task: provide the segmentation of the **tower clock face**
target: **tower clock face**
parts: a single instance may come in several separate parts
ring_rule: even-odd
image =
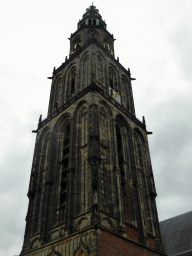
[[[81,256],[86,256],[86,253],[85,252],[81,252],[80,255]]]
[[[110,46],[109,43],[103,43],[104,48],[106,48],[111,55],[113,55],[113,51]]]
[[[71,54],[74,54],[78,49],[79,51],[79,49],[81,46],[81,42],[77,42],[79,43],[74,44],[73,48],[71,50]]]

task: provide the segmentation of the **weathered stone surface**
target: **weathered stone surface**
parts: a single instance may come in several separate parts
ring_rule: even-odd
[[[157,252],[162,250],[158,219],[154,195],[156,195],[149,152],[145,122],[136,119],[132,92],[130,70],[126,71],[114,56],[113,36],[105,28],[106,24],[92,5],[91,10],[99,15],[91,21],[87,20],[88,13],[78,25],[79,29],[70,37],[70,58],[57,69],[53,73],[48,115],[45,120],[39,119],[35,149],[28,195],[29,199],[29,206],[26,221],[26,228],[23,247],[21,255],[67,255],[84,256],[93,255],[163,255]],[[117,243],[122,244],[122,248],[118,247]],[[114,251],[110,250],[115,246]]]

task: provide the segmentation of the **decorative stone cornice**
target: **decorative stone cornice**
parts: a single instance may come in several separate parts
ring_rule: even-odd
[[[96,84],[93,81],[90,85],[83,90],[81,91],[67,102],[55,111],[52,113],[38,125],[38,130],[39,130],[52,120],[54,118],[57,116],[69,107],[75,102],[83,97],[88,93],[92,91],[95,91],[101,95],[113,105],[117,108],[128,117],[133,121],[141,128],[145,131],[146,129],[145,125],[132,114],[126,109],[121,105],[118,103],[102,89]]]
[[[114,40],[115,40],[117,39],[113,39],[113,34],[112,34],[105,28],[100,25],[92,25],[90,28],[90,25],[82,25],[82,27],[81,27],[75,31],[75,32],[71,34],[71,38],[70,39],[75,36],[77,35],[75,34],[78,34],[81,30],[85,28],[92,29],[102,29],[106,32],[108,36]]]

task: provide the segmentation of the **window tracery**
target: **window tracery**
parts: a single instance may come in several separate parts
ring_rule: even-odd
[[[76,215],[87,210],[88,208],[88,189],[86,184],[88,184],[88,173],[89,171],[87,166],[88,166],[88,129],[88,108],[87,104],[83,100],[79,105],[76,110],[75,115],[75,123],[76,123],[75,127],[76,131],[75,130],[76,151],[77,153],[75,157],[75,161],[77,161],[77,176],[74,182],[74,192],[75,196],[74,209],[75,215]]]
[[[70,96],[75,93],[76,87],[76,83],[77,79],[76,75],[77,77],[76,71],[76,67],[73,67],[69,73],[68,76],[68,95]]]
[[[103,107],[102,106],[99,110],[99,119],[100,127],[99,125],[100,129],[100,140],[101,144],[107,148],[108,148],[108,118],[106,113]]]
[[[76,71],[74,70],[71,74],[71,93],[74,93],[75,91],[75,81],[76,75]]]
[[[134,135],[135,152],[136,156],[136,165],[138,174],[139,188],[141,203],[142,213],[144,218],[144,224],[149,232],[150,230],[151,232],[152,228],[150,218],[147,217],[150,216],[150,212],[148,198],[147,194],[148,194],[147,190],[148,190],[147,186],[145,170],[144,170],[143,153],[144,150],[143,139],[137,130],[136,132],[135,130]]]
[[[142,143],[141,139],[138,135],[137,133],[134,133],[135,150],[136,152],[136,165],[138,168],[142,168]]]
[[[118,92],[117,85],[117,80],[116,75],[114,71],[110,66],[109,69],[109,84],[110,88],[111,88],[117,92]]]
[[[122,195],[124,212],[124,217],[126,221],[131,222],[133,214],[134,209],[133,211],[132,199],[133,201],[132,189],[129,183],[131,178],[131,174],[132,173],[128,172],[129,168],[129,161],[128,157],[130,154],[129,149],[130,151],[130,138],[129,140],[130,135],[130,131],[129,130],[125,128],[124,123],[123,118],[121,121],[121,117],[117,117],[116,128],[116,137],[117,149],[118,163],[120,170],[120,178]]]
[[[103,76],[104,72],[103,71],[103,62],[100,56],[98,54],[97,56],[97,70],[98,80],[101,85],[104,85],[104,81]]]
[[[81,81],[82,83],[82,87],[84,88],[88,86],[90,80],[90,76],[91,72],[90,74],[91,71],[89,67],[90,63],[90,58],[88,54],[87,54],[83,57],[82,62],[82,74],[81,72],[82,77]]]
[[[61,77],[57,79],[54,83],[52,88],[53,88],[51,93],[51,97],[49,109],[49,113],[51,113],[58,109],[62,104],[62,90],[63,92],[62,83],[62,79]]]
[[[109,121],[110,123],[109,114],[109,109],[107,109],[107,107],[104,102],[101,102],[99,106],[99,129],[100,145],[101,161],[99,170],[100,176],[100,195],[103,199],[102,200],[102,204],[100,205],[100,209],[105,212],[109,213],[112,211],[110,199],[111,183],[109,171]]]
[[[88,112],[87,107],[83,106],[80,112],[79,118],[80,130],[79,128],[80,136],[80,150],[79,148],[80,158],[81,176],[81,185],[82,183],[81,192],[81,211],[83,211],[87,210],[88,207],[86,197],[87,199],[87,194],[88,192],[86,187],[87,181],[86,177],[87,177],[87,164],[88,152]]]
[[[81,112],[80,118],[81,132],[81,147],[88,143],[88,125],[87,120],[88,116],[88,112],[86,107],[83,107],[82,111]]]
[[[130,109],[130,105],[128,91],[128,83],[125,77],[123,75],[121,78],[121,90],[122,102],[125,108],[129,109],[128,110]]]
[[[68,172],[69,160],[70,142],[70,123],[71,122],[67,121],[63,128],[63,143],[62,162],[62,170],[61,174],[60,193],[60,219],[61,221],[65,220],[66,216],[66,209],[67,191],[67,180]]]

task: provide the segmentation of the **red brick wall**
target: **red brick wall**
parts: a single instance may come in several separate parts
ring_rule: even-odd
[[[149,250],[148,249],[136,244],[132,243],[109,232],[100,230],[99,241],[98,250],[99,248],[99,256],[158,256],[163,255],[163,254]]]
[[[129,239],[130,238],[132,240],[133,240],[137,242],[139,241],[138,232],[139,231],[135,228],[129,225],[125,224],[126,233]]]
[[[155,239],[150,237],[148,239],[149,243],[149,247],[153,248],[154,250],[155,248]]]

